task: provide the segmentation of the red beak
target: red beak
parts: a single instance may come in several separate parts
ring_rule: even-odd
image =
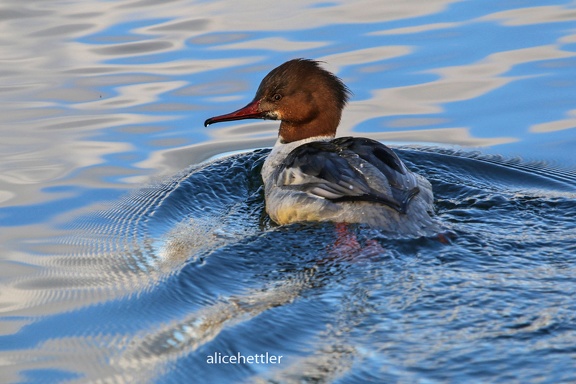
[[[244,107],[238,110],[231,113],[218,116],[210,118],[205,121],[204,126],[206,127],[211,124],[220,122],[240,120],[247,119],[265,119],[266,113],[259,111],[259,107],[260,101],[256,100],[250,103]]]

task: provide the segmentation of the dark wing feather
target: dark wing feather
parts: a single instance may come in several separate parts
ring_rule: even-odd
[[[410,201],[419,191],[415,176],[409,172],[401,161],[391,149],[376,141],[363,138],[346,137],[324,142],[311,142],[298,147],[289,154],[278,171],[277,182],[280,186],[298,188],[306,192],[335,202],[350,201],[368,201],[386,205],[404,214]],[[360,159],[372,165],[389,182],[391,193],[384,193],[375,189],[370,186],[365,174],[355,164],[359,164]]]

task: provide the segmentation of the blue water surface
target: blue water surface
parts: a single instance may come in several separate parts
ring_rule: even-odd
[[[576,382],[576,262],[576,158],[572,152],[576,145],[576,4],[572,1],[358,1],[352,2],[300,1],[280,3],[205,1],[148,2],[139,0],[60,2],[29,1],[1,5],[0,121],[3,138],[0,165],[0,381],[5,383],[121,382],[200,383]],[[249,102],[263,76],[284,61],[299,57],[316,59],[343,79],[353,93],[337,134],[372,137],[393,147],[410,169],[427,177],[433,184],[437,217],[447,231],[441,238],[402,238],[358,225],[346,228],[329,223],[277,226],[266,216],[260,168],[277,136],[277,122],[246,121],[202,127],[206,118],[235,110]],[[243,355],[241,364],[213,359]],[[255,363],[255,356],[267,355],[279,360]]]

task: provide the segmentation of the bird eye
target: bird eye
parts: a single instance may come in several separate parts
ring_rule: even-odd
[[[280,94],[274,94],[272,98],[274,101],[278,101],[282,99],[282,95]]]

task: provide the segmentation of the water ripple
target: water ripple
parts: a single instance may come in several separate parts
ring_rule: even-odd
[[[574,171],[575,13],[573,3],[565,0],[535,1],[531,3],[434,1],[285,2],[267,6],[254,0],[241,2],[180,0],[159,2],[146,0],[55,2],[4,2],[0,7],[0,110],[3,147],[0,156],[0,377],[1,382],[383,382],[506,381],[573,382],[575,350],[574,255],[576,248],[576,175]],[[277,122],[253,122],[203,128],[205,118],[236,109],[251,100],[262,77],[272,68],[293,57],[319,58],[345,81],[355,94],[342,119],[339,135],[360,134],[393,144],[407,164],[433,181],[438,218],[456,235],[443,244],[433,239],[395,239],[360,226],[339,234],[331,224],[274,226],[265,214],[259,168],[269,148],[277,138]],[[240,353],[253,355],[267,352],[283,356],[282,365],[209,365],[207,355]]]

